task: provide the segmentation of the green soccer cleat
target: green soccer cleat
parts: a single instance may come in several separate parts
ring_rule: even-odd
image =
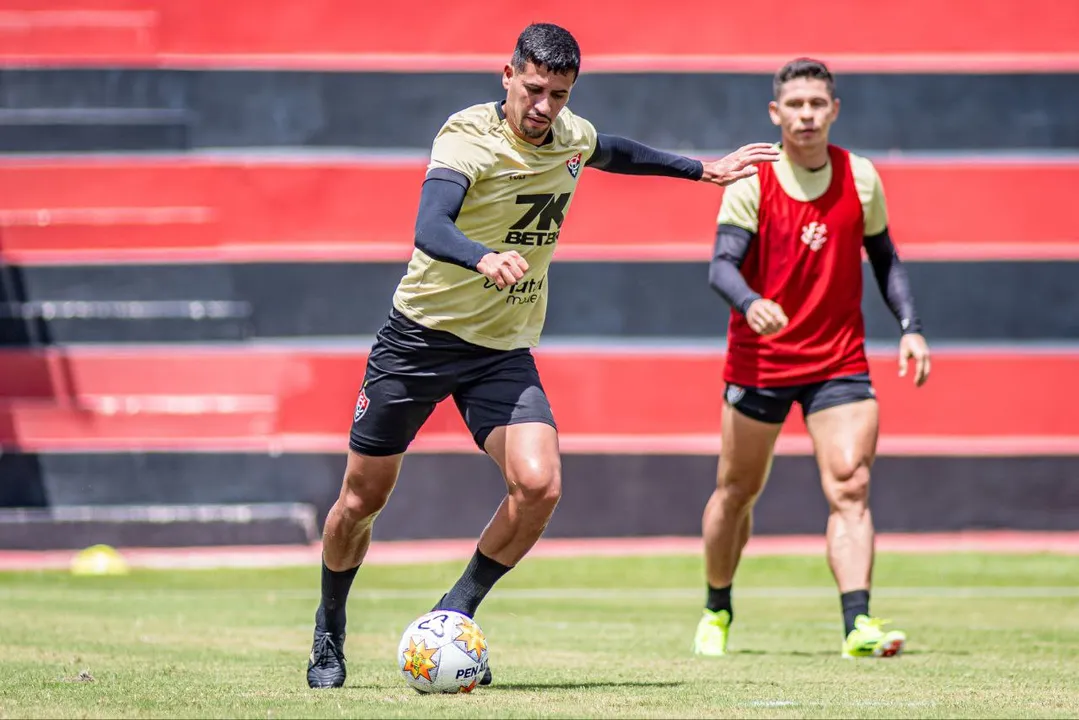
[[[694,654],[718,657],[726,654],[731,618],[730,614],[726,609],[715,612],[705,609],[697,627],[693,648]]]
[[[906,634],[896,630],[885,632],[882,627],[890,621],[859,614],[855,620],[855,627],[846,638],[843,644],[842,653],[842,658],[869,657],[891,657],[899,655],[902,651],[906,642]]]

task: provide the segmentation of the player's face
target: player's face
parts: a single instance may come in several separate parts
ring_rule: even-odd
[[[568,101],[575,77],[571,74],[550,72],[544,67],[538,68],[530,61],[522,71],[516,71],[510,64],[505,67],[502,83],[508,94],[504,108],[507,119],[515,133],[532,144],[540,144],[546,136],[558,114]]]
[[[784,144],[809,149],[827,144],[829,130],[839,113],[839,100],[831,96],[825,81],[813,78],[796,78],[783,84],[778,98],[770,103],[769,110],[773,123],[780,127]]]

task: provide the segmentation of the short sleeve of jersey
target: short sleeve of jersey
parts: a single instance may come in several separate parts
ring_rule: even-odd
[[[760,183],[758,176],[752,176],[738,181],[728,186],[724,190],[720,210],[718,215],[717,224],[721,225],[726,224],[740,227],[752,233],[757,233],[759,225]]]
[[[571,118],[574,129],[574,135],[581,135],[582,141],[588,146],[588,151],[582,154],[586,163],[592,156],[596,150],[597,140],[597,130],[591,122],[584,118],[573,114]],[[567,111],[563,110],[564,114]]]
[[[494,163],[494,156],[488,144],[486,135],[473,121],[453,115],[443,126],[434,139],[428,171],[438,168],[449,169],[460,173],[469,179],[471,184],[475,184]]]
[[[877,170],[869,159],[852,154],[850,155],[852,170],[860,201],[863,207],[864,225],[864,235],[869,236],[878,235],[886,229],[888,224],[888,216],[886,202],[882,182]]]

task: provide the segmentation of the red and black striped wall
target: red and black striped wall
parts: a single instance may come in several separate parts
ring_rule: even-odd
[[[351,411],[368,350],[409,252],[413,219],[430,139],[449,112],[500,95],[498,74],[521,27],[536,18],[509,4],[416,2],[376,7],[344,0],[254,2],[119,0],[8,2],[0,42],[0,505],[293,501],[314,502],[321,518],[337,492]],[[705,158],[775,134],[765,114],[774,69],[788,58],[809,53],[832,63],[844,109],[834,139],[875,159],[884,181],[896,237],[936,354],[932,382],[919,391],[895,374],[897,329],[866,273],[866,327],[883,415],[873,503],[877,526],[889,530],[1079,527],[1079,440],[1079,208],[1079,126],[1073,121],[1079,89],[1079,9],[1052,0],[877,3],[838,0],[802,7],[766,2],[623,3],[617,12],[588,3],[548,2],[547,18],[576,32],[585,64],[570,105],[603,130]],[[557,251],[547,333],[537,356],[562,431],[566,495],[549,532],[562,535],[695,534],[716,466],[726,309],[705,282],[719,190],[665,179],[620,177],[586,172]],[[497,503],[500,480],[448,405],[439,409],[416,443],[380,530],[384,537],[475,535]],[[807,436],[796,411],[784,433],[770,489],[758,509],[761,532],[814,532],[825,522]],[[456,505],[464,487],[482,500],[452,517],[432,509]]]

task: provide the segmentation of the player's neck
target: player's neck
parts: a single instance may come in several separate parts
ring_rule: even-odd
[[[532,138],[528,136],[504,113],[504,101],[498,104],[498,111],[500,119],[504,119],[509,128],[512,135],[522,142],[538,147],[546,143],[550,134],[550,130],[539,138]]]
[[[829,156],[827,143],[808,148],[802,148],[786,141],[783,145],[783,150],[792,164],[811,171],[819,170],[828,164]]]
[[[518,139],[523,142],[536,147],[540,147],[546,143],[548,136],[546,133],[540,138],[531,138],[520,131],[512,122],[508,122],[512,134]]]

